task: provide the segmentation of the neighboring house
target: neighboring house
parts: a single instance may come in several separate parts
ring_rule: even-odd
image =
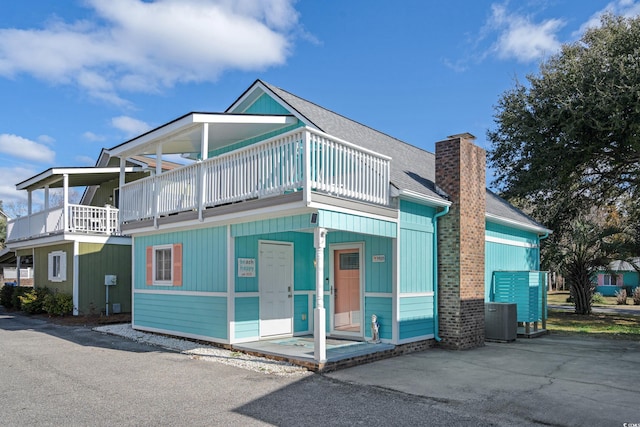
[[[607,270],[603,270],[597,273],[595,285],[596,285],[595,292],[598,292],[604,296],[615,296],[616,291],[623,289],[627,289],[627,295],[631,296],[635,288],[639,286],[640,282],[640,274],[635,266],[626,261],[617,260],[610,263]],[[631,261],[636,265],[640,265],[640,257]]]
[[[156,155],[158,174],[126,184],[124,172],[120,176],[120,219],[122,232],[133,237],[133,328],[229,344],[313,333],[317,363],[326,360],[325,335],[362,340],[372,339],[371,316],[376,314],[382,342],[430,346],[436,339],[449,348],[470,348],[484,343],[484,301],[503,301],[523,293],[524,303],[544,290],[543,276],[539,271],[539,242],[549,231],[485,188],[485,151],[473,144],[473,136],[464,133],[437,143],[435,155],[356,122],[257,79],[224,113],[190,113],[108,150],[111,157],[120,157],[123,172],[129,158]],[[197,160],[193,164],[161,173],[164,156],[181,155]]]
[[[74,314],[95,314],[107,311],[105,276],[116,276],[115,283],[109,290],[109,312],[131,312],[131,238],[121,233],[118,206],[118,186],[120,179],[119,159],[114,159],[119,167],[112,166],[113,161],[103,152],[95,167],[77,168],[51,168],[16,185],[16,189],[28,191],[28,215],[8,221],[6,246],[15,254],[18,264],[22,265],[25,258],[33,260],[33,284],[36,288],[43,287],[73,295]],[[127,182],[144,177],[155,171],[138,159],[128,162],[124,170]],[[62,188],[63,206],[48,207],[49,189]],[[84,188],[85,192],[79,204],[69,204],[69,188]],[[42,210],[34,212],[33,193],[42,190],[44,206]],[[16,279],[20,285],[24,277],[24,272],[20,269]],[[177,165],[166,163],[165,171]],[[156,164],[150,158],[148,163]]]

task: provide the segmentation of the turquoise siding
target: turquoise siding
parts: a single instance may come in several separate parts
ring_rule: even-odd
[[[227,299],[223,297],[213,297],[158,294],[135,294],[135,301],[134,322],[136,326],[153,328],[181,333],[221,339],[227,339]]]
[[[134,238],[135,263],[134,280],[134,288],[139,289],[150,289],[157,290],[166,289],[186,291],[221,292],[226,292],[227,288],[227,234],[226,227],[207,228],[144,236]],[[180,243],[183,245],[183,285],[179,287],[167,286],[152,286],[146,285],[146,248],[149,246]]]
[[[263,114],[286,115],[291,113],[280,104],[273,99],[267,94],[263,94],[252,103],[243,113],[250,114]]]
[[[602,271],[597,274],[608,274],[623,275],[623,287],[630,287],[634,290],[639,284],[639,273],[634,271],[620,271],[606,272]],[[615,296],[615,292],[622,288],[618,286],[596,286],[595,291],[600,293],[604,296]]]
[[[311,214],[305,214],[301,215],[269,219],[233,225],[231,227],[231,234],[233,237],[248,236],[271,233],[275,233],[308,229],[314,227],[311,223]]]
[[[494,295],[493,301],[498,302],[517,303],[517,322],[533,322],[541,320],[543,317],[545,308],[542,307],[543,293],[546,293],[545,273],[533,271],[509,272],[503,271],[498,271],[494,273],[493,287]]]
[[[371,338],[372,336],[370,320],[372,315],[376,314],[379,325],[379,337],[382,339],[392,339],[392,330],[393,326],[392,319],[392,306],[393,302],[392,298],[378,297],[365,297],[365,318],[363,324],[365,337]]]
[[[329,250],[331,244],[354,242],[364,242],[364,260],[365,286],[366,292],[387,293],[391,293],[393,285],[393,256],[392,239],[369,235],[363,235],[345,232],[329,232],[327,236],[327,247],[325,250],[325,277],[330,277],[330,267],[331,263]],[[385,255],[385,262],[372,262],[373,255]],[[325,280],[325,290],[328,291],[328,284]],[[314,285],[313,289],[315,289],[315,274],[314,277]]]
[[[259,337],[259,297],[244,297],[242,298],[235,298],[235,332],[234,334],[236,339]]]
[[[309,331],[309,315],[313,316],[313,313],[309,313],[308,295],[294,295],[294,333],[305,332]],[[303,317],[305,318],[303,321]]]
[[[395,238],[397,234],[397,228],[394,222],[380,220],[337,212],[323,210],[319,210],[318,215],[318,226],[332,229],[349,231],[357,233],[367,234]]]
[[[538,247],[529,248],[502,243],[490,242],[485,242],[485,301],[493,301],[492,288],[493,273],[499,271],[527,271],[531,270],[536,271],[540,269],[540,256]],[[539,245],[539,239],[537,234],[487,222],[486,227],[487,227],[486,236],[491,237],[495,237],[521,243],[525,243]]]
[[[237,261],[234,262],[235,292],[259,292],[259,240],[263,240],[287,242],[292,242],[294,246],[294,290],[315,290],[315,271],[313,262],[315,258],[315,250],[313,247],[313,235],[309,233],[298,233],[289,232],[285,233],[264,234],[253,236],[236,237],[235,241],[235,259],[242,258],[252,258],[256,260],[256,277],[237,277]]]
[[[434,208],[407,201],[400,200],[400,249],[399,259],[400,281],[400,293],[428,292],[433,291],[433,271],[434,261],[433,248],[434,244],[433,217],[437,212]]]
[[[421,336],[434,334],[434,300],[433,296],[421,296],[419,297],[410,297],[400,298],[400,311],[399,316],[400,320],[399,327],[399,336],[400,340]]]

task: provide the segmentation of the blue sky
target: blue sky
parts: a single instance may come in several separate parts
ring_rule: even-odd
[[[26,2],[8,1],[0,2],[0,198],[6,205],[26,199],[26,192],[16,192],[15,184],[53,166],[93,166],[102,147],[108,148],[191,111],[224,111],[257,77],[355,120],[432,152],[435,142],[455,133],[470,132],[478,137],[477,143],[487,149],[486,131],[493,126],[493,108],[502,93],[537,70],[540,61],[559,50],[560,44],[575,41],[588,26],[597,24],[603,11],[629,16],[640,14],[640,0],[529,0],[515,1],[449,0],[445,2],[417,0],[392,1],[382,0],[319,1],[315,0],[109,0],[34,0]]]

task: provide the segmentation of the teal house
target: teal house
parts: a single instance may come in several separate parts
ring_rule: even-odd
[[[375,338],[395,348],[429,346],[436,342],[452,348],[469,348],[484,343],[484,302],[508,298],[501,283],[524,283],[526,296],[530,287],[538,286],[540,241],[549,231],[485,188],[485,155],[469,134],[456,135],[437,143],[435,155],[399,140],[257,79],[224,113],[192,112],[108,150],[110,157],[119,158],[123,172],[129,158],[146,155],[156,158],[156,171],[146,178],[126,183],[122,172],[119,187],[120,229],[132,238],[132,317],[133,328],[231,345],[297,336],[313,337],[315,362],[325,362],[327,336],[366,342]],[[178,154],[187,164],[164,172],[162,159],[175,159]]]
[[[627,292],[627,296],[631,296],[635,288],[640,285],[640,274],[634,265],[640,265],[640,259],[636,258],[629,262],[620,260],[614,261],[610,263],[607,270],[603,270],[598,272],[595,277],[595,292],[598,292],[604,296],[614,296],[618,290],[625,289]]]

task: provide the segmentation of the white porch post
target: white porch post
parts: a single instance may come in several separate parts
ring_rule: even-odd
[[[304,130],[304,145],[303,149],[304,157],[304,166],[303,175],[304,179],[303,194],[303,200],[308,206],[311,202],[311,147],[310,134],[308,130]]]
[[[33,199],[32,194],[32,190],[28,190],[27,210],[28,226],[28,235],[31,236],[32,234],[31,220],[32,210],[32,203]],[[46,224],[45,226],[45,232],[46,230]]]
[[[16,255],[16,278],[17,286],[21,286],[21,276],[20,271],[21,261],[21,257],[20,255]]]
[[[314,230],[314,245],[316,249],[316,307],[314,311],[314,358],[316,362],[321,363],[326,362],[326,312],[324,306],[324,249],[326,245],[326,238],[327,230],[319,227]]]
[[[154,204],[153,208],[154,222],[154,228],[158,229],[158,211],[159,205],[160,191],[158,183],[158,178],[162,173],[162,144],[158,144],[156,148],[156,163],[154,183]]]
[[[118,209],[120,211],[123,205],[122,203],[123,199],[123,188],[126,182],[126,159],[123,155],[120,159],[119,185],[119,189],[118,194],[119,199],[117,203]],[[122,221],[123,216],[118,212],[117,232],[119,232],[121,226],[120,221]],[[114,203],[116,202],[114,199]]]
[[[44,211],[46,212],[48,211],[50,207],[49,202],[50,195],[49,194],[49,185],[44,186]],[[48,221],[44,220],[44,232],[48,232]]]
[[[68,174],[64,174],[63,177],[63,228],[65,232],[69,230],[69,201],[68,197],[69,189],[69,178]]]
[[[200,221],[203,221],[203,216],[205,193],[206,189],[204,184],[205,180],[204,173],[204,168],[201,163],[199,164],[198,179],[199,196],[198,203],[198,216]],[[208,145],[209,135],[209,123],[203,123],[202,135],[201,144],[201,160],[204,161],[208,158],[208,153],[209,149]]]

